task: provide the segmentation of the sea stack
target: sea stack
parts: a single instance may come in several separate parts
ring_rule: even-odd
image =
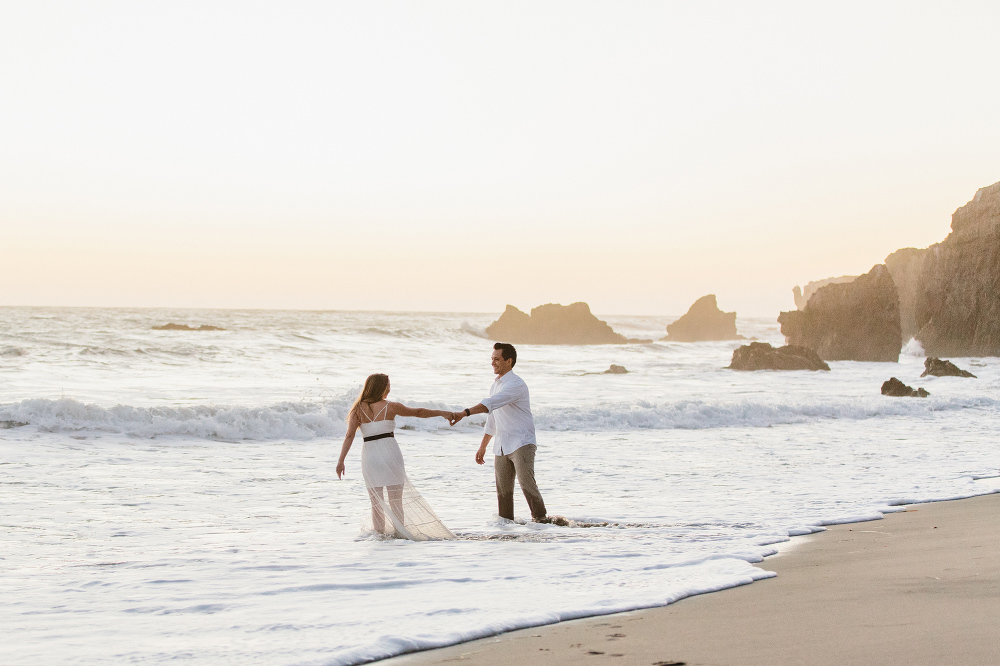
[[[709,294],[696,300],[687,313],[666,327],[667,335],[663,340],[673,342],[721,341],[729,340],[743,340],[743,336],[737,334],[735,312],[723,312],[718,307],[715,294]]]
[[[485,329],[489,338],[497,341],[528,344],[556,344],[577,345],[600,344],[621,344],[629,341],[624,336],[616,333],[607,323],[596,318],[591,312],[587,303],[579,302],[565,306],[558,304],[546,304],[532,309],[529,316],[512,305],[507,305],[506,309],[499,319]]]
[[[157,326],[153,326],[152,330],[188,331],[224,331],[225,329],[211,325],[203,324],[198,327],[192,327],[186,324],[180,324],[168,323],[168,324]]]
[[[782,312],[777,319],[788,344],[813,349],[824,361],[839,360],[897,362],[902,347],[897,289],[888,270],[884,264],[877,264],[872,270],[850,282],[826,284],[813,294],[803,310]]]
[[[829,284],[844,284],[854,281],[859,276],[838,276],[809,282],[802,288],[796,285],[793,289],[793,297],[797,310],[804,310],[809,300],[813,294],[821,288]]]

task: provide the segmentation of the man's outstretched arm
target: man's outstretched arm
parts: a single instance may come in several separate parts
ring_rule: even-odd
[[[450,425],[454,425],[465,417],[475,414],[485,413],[489,411],[487,407],[481,403],[479,403],[473,407],[462,411],[452,413],[449,419],[448,418]]]

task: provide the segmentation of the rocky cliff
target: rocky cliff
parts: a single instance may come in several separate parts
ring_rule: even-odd
[[[897,362],[901,347],[900,321],[897,290],[889,271],[884,264],[877,264],[872,270],[850,282],[828,284],[815,292],[804,309],[781,313],[777,319],[788,344],[813,349],[824,360],[841,360]]]
[[[916,305],[920,289],[921,275],[929,249],[904,248],[892,253],[885,259],[885,263],[896,286],[899,299],[901,339],[904,344],[918,335],[919,329],[916,320]]]
[[[531,344],[607,344],[624,343],[628,341],[624,336],[617,333],[605,322],[597,319],[591,312],[589,307],[584,301],[565,306],[558,304],[546,304],[532,309],[530,315],[509,304],[498,320],[486,328],[486,332],[490,339],[503,342]]]
[[[666,327],[667,335],[663,340],[675,342],[685,342],[739,340],[744,338],[736,333],[736,312],[723,312],[718,308],[715,294],[710,294],[698,299],[689,309],[686,314]]]
[[[1000,182],[979,190],[971,201],[956,210],[952,217],[951,232],[945,240],[927,249],[920,272],[913,306],[915,323],[919,330],[916,336],[929,356],[1000,356]]]

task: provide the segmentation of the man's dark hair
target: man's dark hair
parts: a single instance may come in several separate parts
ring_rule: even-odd
[[[512,344],[499,342],[494,344],[494,350],[498,350],[501,351],[501,355],[504,360],[510,360],[512,367],[516,365],[517,357],[517,353],[515,348]]]

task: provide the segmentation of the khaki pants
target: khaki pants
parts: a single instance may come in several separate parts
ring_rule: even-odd
[[[533,444],[523,446],[508,454],[495,456],[495,474],[498,503],[498,512],[501,517],[513,520],[513,496],[515,475],[527,502],[534,520],[546,517],[546,510],[543,499],[536,484],[534,473],[534,459],[537,447]]]

